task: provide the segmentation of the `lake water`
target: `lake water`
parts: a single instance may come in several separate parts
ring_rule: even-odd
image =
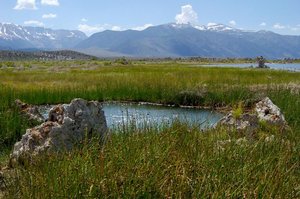
[[[103,108],[107,121],[108,127],[113,128],[132,124],[138,127],[142,127],[154,125],[158,126],[165,125],[169,125],[176,121],[184,122],[191,126],[197,126],[202,129],[211,127],[217,123],[221,118],[223,114],[213,111],[201,109],[183,108],[175,107],[171,107],[152,105],[129,104],[115,103],[108,104],[103,104]]]
[[[266,63],[266,65],[273,69],[284,70],[295,71],[300,72],[300,63],[287,64],[271,63]],[[211,64],[206,66],[212,66],[229,67],[233,67],[246,68],[251,66],[256,67],[257,67],[257,63],[243,63],[239,64]]]
[[[143,128],[152,126],[159,127],[171,124],[176,121],[184,122],[190,126],[196,126],[202,129],[209,128],[215,125],[224,115],[215,111],[203,109],[183,108],[175,107],[171,107],[156,105],[145,105],[133,103],[104,103],[102,104],[108,127],[112,129],[117,128],[127,127],[133,125],[139,128]],[[43,115],[45,119],[48,117],[48,112],[52,106],[45,107],[41,107],[40,111]]]

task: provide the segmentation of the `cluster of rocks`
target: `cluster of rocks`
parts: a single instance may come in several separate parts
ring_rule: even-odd
[[[218,126],[224,126],[229,128],[232,130],[246,132],[247,136],[252,134],[257,130],[259,129],[261,123],[265,123],[268,125],[275,126],[282,129],[286,127],[287,127],[287,123],[283,115],[278,107],[267,97],[256,103],[254,109],[245,113],[242,113],[240,116],[236,117],[233,112],[235,111],[230,112],[226,115],[219,121]]]
[[[44,122],[40,125],[30,129],[27,129],[21,140],[14,145],[13,153],[11,154],[10,165],[13,167],[21,163],[29,162],[32,157],[43,154],[70,150],[87,137],[96,136],[103,140],[107,132],[107,126],[105,116],[100,103],[96,101],[88,101],[81,99],[73,99],[69,105],[59,105],[55,106],[50,110],[47,121]],[[39,121],[43,118],[34,106],[29,106],[22,102],[18,101],[20,107],[26,115],[33,119]]]

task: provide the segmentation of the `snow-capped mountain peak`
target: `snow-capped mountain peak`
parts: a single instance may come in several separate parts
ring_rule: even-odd
[[[219,32],[226,31],[240,31],[240,30],[223,24],[211,23],[206,24],[208,25],[204,25],[190,24],[191,23],[185,24],[171,23],[170,26],[174,28],[180,29],[185,28],[192,28],[190,27],[203,31],[215,31]]]
[[[72,31],[66,30],[55,30],[42,27],[37,27],[23,26],[17,25],[10,23],[0,23],[0,48],[6,48],[11,47],[12,43],[16,44],[12,47],[19,49],[26,48],[42,48],[47,49],[51,48],[52,49],[69,48],[74,46],[81,41],[87,38],[85,34],[81,32],[76,30]]]

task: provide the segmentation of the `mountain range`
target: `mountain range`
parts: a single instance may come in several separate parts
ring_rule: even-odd
[[[252,57],[263,56],[270,59],[291,58],[300,58],[300,36],[281,35],[268,31],[247,31],[234,28],[220,24],[210,24],[207,26],[197,26],[189,24],[177,24],[171,23],[157,26],[153,26],[141,31],[134,30],[116,31],[107,30],[102,32],[96,33],[88,37],[80,31],[54,30],[44,28],[30,27],[24,27],[11,24],[0,24],[0,49],[24,49],[28,48],[45,49],[71,49],[100,57],[124,56],[133,57],[189,57],[193,56],[210,57]]]
[[[76,30],[53,30],[48,28],[38,27],[26,27],[9,23],[0,23],[0,49],[9,50],[37,49],[44,49],[48,50],[61,49],[71,49],[80,42],[86,39],[88,37],[84,33]]]

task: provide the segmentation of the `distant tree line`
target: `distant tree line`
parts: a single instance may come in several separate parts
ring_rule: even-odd
[[[61,61],[70,60],[84,60],[97,59],[96,57],[88,55],[74,51],[67,50],[64,50],[60,51],[36,51],[32,52],[22,51],[0,51],[0,61],[12,61],[33,60],[46,60],[44,61],[51,60],[57,60]]]

